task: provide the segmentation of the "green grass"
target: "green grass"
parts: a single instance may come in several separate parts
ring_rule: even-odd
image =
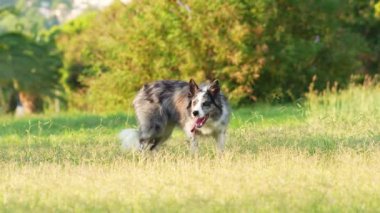
[[[15,119],[8,117],[0,118],[0,212],[30,212],[104,211],[165,212],[300,212],[376,212],[380,207],[380,114],[380,87],[353,87],[342,93],[329,92],[321,96],[310,94],[305,106],[276,106],[260,105],[234,110],[230,127],[226,152],[222,155],[216,155],[213,140],[206,138],[201,139],[199,156],[189,154],[188,146],[181,131],[176,131],[171,139],[156,153],[130,153],[121,151],[116,135],[123,128],[136,126],[134,116],[123,113],[102,115],[71,113],[56,115],[42,115],[29,118]]]

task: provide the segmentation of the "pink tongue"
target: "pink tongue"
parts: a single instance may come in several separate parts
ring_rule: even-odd
[[[206,116],[202,118],[198,118],[195,123],[192,129],[191,128],[191,132],[195,132],[195,129],[198,128],[202,127],[206,121],[208,117],[209,116]]]
[[[201,118],[199,118],[196,120],[196,124],[199,125],[203,125],[204,121],[205,121],[205,117]]]

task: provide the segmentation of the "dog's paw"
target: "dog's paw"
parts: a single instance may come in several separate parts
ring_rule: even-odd
[[[119,133],[119,138],[121,141],[121,147],[123,150],[136,151],[139,149],[140,145],[139,141],[139,137],[138,130],[136,129],[126,129]]]

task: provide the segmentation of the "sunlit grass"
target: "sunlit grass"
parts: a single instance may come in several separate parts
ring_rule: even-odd
[[[213,141],[206,138],[201,140],[199,156],[190,155],[182,132],[176,131],[171,139],[156,153],[127,153],[120,150],[116,135],[122,128],[136,126],[134,118],[121,113],[112,115],[68,114],[16,119],[6,118],[0,119],[0,211],[113,211],[201,212],[245,212],[258,211],[262,212],[285,211],[291,212],[330,211],[349,212],[366,211],[373,212],[380,209],[380,129],[378,124],[380,120],[380,89],[375,86],[353,87],[343,92],[328,92],[318,96],[311,94],[304,106],[278,106],[274,107],[263,105],[235,110],[231,124],[225,155],[216,155]]]
[[[1,165],[2,171],[0,187],[2,203],[1,208],[10,210],[21,209],[74,211],[72,210],[106,210],[113,211],[130,210],[209,211],[222,210],[226,211],[257,210],[277,211],[310,210],[374,210],[380,208],[380,197],[379,152],[364,153],[360,154],[353,151],[341,151],[334,156],[312,155],[303,152],[284,149],[263,150],[256,155],[227,153],[222,157],[213,158],[207,155],[198,158],[164,152],[154,156],[140,156],[118,159],[109,164],[95,163],[84,163],[76,165],[68,162],[59,164],[45,163],[37,165],[7,163]]]

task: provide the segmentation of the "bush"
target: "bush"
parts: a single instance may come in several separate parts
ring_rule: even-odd
[[[76,26],[85,20],[85,24],[76,31],[70,32],[63,30],[57,38],[65,55],[65,69],[68,77],[78,83],[73,87],[69,87],[71,95],[68,101],[80,108],[96,110],[122,109],[126,107],[137,90],[146,82],[161,79],[184,79],[194,78],[199,81],[218,78],[223,82],[223,89],[234,104],[247,103],[258,99],[267,100],[295,100],[302,97],[313,77],[317,76],[316,88],[325,88],[328,82],[337,81],[343,88],[347,83],[350,75],[363,68],[362,60],[359,56],[368,50],[367,42],[363,39],[363,35],[354,30],[353,23],[349,23],[350,15],[357,5],[351,1],[335,0],[319,1],[315,0],[301,1],[268,0],[246,1],[237,0],[219,1],[207,1],[197,0],[177,1],[155,0],[132,1],[128,6],[118,2],[100,14],[77,20],[63,27]]]
[[[331,0],[321,1],[314,0],[304,1],[300,0],[284,1],[277,0],[276,3],[277,12],[272,15],[265,30],[268,37],[268,42],[269,50],[266,56],[267,62],[261,71],[261,75],[257,82],[253,85],[259,97],[269,100],[277,99],[280,100],[295,100],[303,96],[314,76],[318,79],[315,83],[316,89],[324,89],[330,80],[332,82],[337,81],[341,87],[346,86],[350,76],[362,67],[362,63],[359,57],[360,53],[367,50],[367,45],[362,37],[357,33],[344,25],[345,16],[352,11],[350,1]]]
[[[9,107],[5,106],[7,102],[12,102],[12,98],[17,90],[20,95],[20,100],[24,107],[26,112],[31,113],[37,111],[42,110],[42,98],[56,96],[55,92],[60,89],[60,83],[61,75],[59,71],[61,64],[60,56],[57,52],[53,43],[37,42],[33,39],[21,33],[7,33],[0,36],[0,94],[0,103],[8,112]]]

